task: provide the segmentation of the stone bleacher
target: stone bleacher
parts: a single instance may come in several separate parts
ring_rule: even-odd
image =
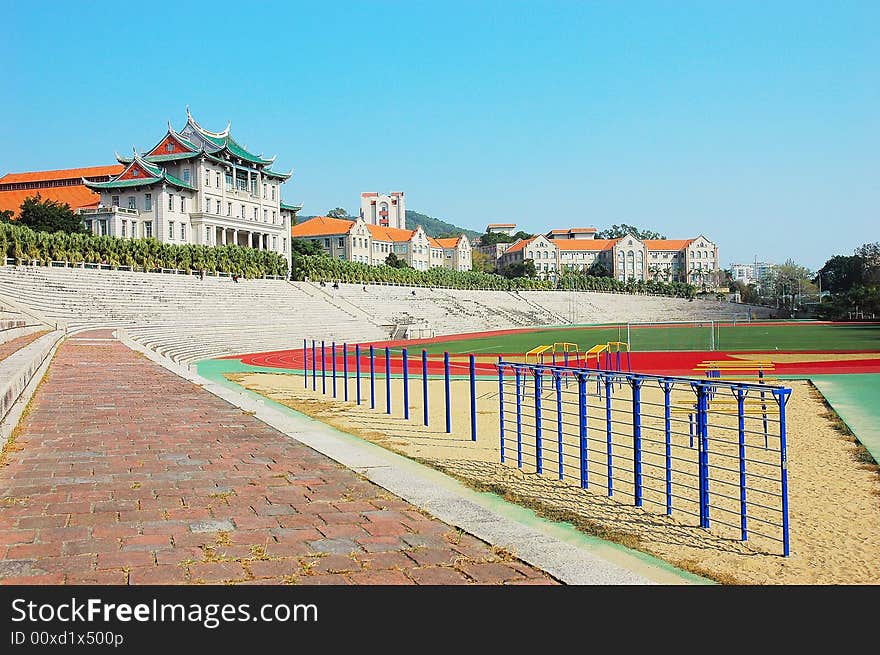
[[[274,280],[233,280],[208,276],[202,281],[197,276],[67,268],[0,266],[0,301],[9,300],[8,306],[24,307],[53,327],[53,322],[72,330],[101,326],[125,328],[130,337],[176,361],[186,363],[222,355],[302,347],[303,338],[351,343],[390,338],[396,326],[410,322],[429,325],[435,335],[564,324],[685,320],[727,320],[744,317],[747,309],[725,302],[589,292],[505,291],[454,290],[373,285],[341,284],[339,289],[312,283]]]

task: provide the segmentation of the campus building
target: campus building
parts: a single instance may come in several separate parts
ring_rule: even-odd
[[[703,235],[690,239],[641,240],[631,235],[616,239],[595,239],[595,228],[569,228],[556,230],[528,239],[519,240],[506,249],[497,260],[498,269],[502,269],[514,264],[532,261],[539,277],[554,279],[563,271],[589,271],[596,264],[601,265],[606,273],[621,281],[634,280],[680,281],[700,285],[711,285],[718,272],[718,247]]]
[[[289,231],[293,238],[315,242],[323,248],[326,255],[339,259],[373,265],[384,264],[389,254],[393,253],[414,269],[423,271],[438,266],[460,271],[471,270],[472,260],[470,243],[464,234],[454,238],[436,239],[428,236],[420,225],[411,230],[373,225],[358,217],[355,221],[318,216],[298,224]]]
[[[388,194],[381,194],[374,192],[363,192],[361,196],[360,218],[370,225],[399,229],[406,229],[405,211],[406,212],[404,192],[392,192]]]
[[[775,265],[770,263],[757,261],[747,264],[739,264],[735,263],[731,264],[732,279],[743,283],[747,285],[751,284],[760,285],[770,277]]]
[[[516,227],[516,223],[494,223],[492,224],[488,224],[486,228],[486,234],[500,233],[511,236],[515,233]]]
[[[178,133],[169,123],[165,135],[150,149],[142,153],[135,151],[129,156],[117,156],[118,165],[9,175],[0,179],[0,202],[18,207],[28,195],[67,203],[82,216],[86,226],[93,234],[127,238],[154,238],[164,243],[216,245],[234,244],[277,252],[290,260],[290,228],[301,206],[282,203],[281,187],[291,176],[291,172],[283,173],[272,169],[275,157],[267,158],[246,149],[231,136],[229,124],[222,132],[207,131],[197,123],[187,108],[185,126]]]

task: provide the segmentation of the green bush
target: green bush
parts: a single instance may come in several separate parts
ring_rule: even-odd
[[[291,278],[296,280],[325,281],[335,281],[364,284],[369,283],[390,283],[410,286],[443,287],[463,289],[522,290],[545,290],[560,289],[660,295],[676,297],[693,298],[696,292],[694,285],[675,282],[669,283],[654,281],[634,281],[624,282],[608,277],[596,277],[576,272],[563,272],[556,281],[525,277],[507,278],[499,275],[475,271],[464,272],[438,267],[422,271],[411,268],[396,268],[385,265],[374,266],[362,263],[336,259],[323,255],[298,255],[294,254]]]
[[[5,257],[28,260],[37,260],[45,264],[54,261],[82,262],[109,265],[113,267],[125,266],[149,270],[163,268],[196,271],[203,269],[209,273],[221,271],[252,278],[268,275],[285,276],[287,272],[287,260],[278,253],[231,245],[209,246],[194,244],[166,244],[154,239],[132,239],[59,232],[36,232],[26,227],[9,223],[0,223],[0,252]]]

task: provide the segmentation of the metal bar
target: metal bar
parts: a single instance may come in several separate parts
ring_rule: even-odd
[[[308,389],[308,348],[307,341],[305,338],[303,341],[303,366],[304,384],[304,388]]]
[[[559,372],[554,372],[554,382],[556,394],[557,431],[558,441],[558,479],[563,481],[563,418],[562,407],[561,384],[561,376]],[[567,358],[567,350],[566,352],[566,360]]]
[[[606,431],[607,483],[608,497],[613,496],[613,466],[612,443],[612,410],[613,376],[607,375],[604,380],[605,387]]]
[[[477,421],[476,398],[475,358],[474,354],[469,354],[469,361],[470,387],[471,415],[471,435],[472,441],[477,441]]]
[[[499,390],[499,418],[500,440],[500,460],[503,464],[505,461],[505,455],[504,412],[504,367],[500,362],[502,358],[499,358],[498,370]]]
[[[641,507],[643,503],[642,474],[642,468],[641,417],[640,392],[643,381],[640,376],[634,375],[631,380],[632,392],[632,408],[633,414],[632,418],[633,434],[633,462],[634,502],[636,507]]]
[[[402,348],[402,355],[403,379],[403,393],[404,415],[404,419],[409,419],[409,388],[408,365],[408,352],[407,348]]]
[[[321,342],[321,370],[322,390],[322,394],[326,395],[326,363],[325,342],[323,339]]]
[[[665,443],[665,462],[666,504],[666,511],[667,515],[671,515],[672,511],[672,472],[671,439],[671,393],[674,383],[667,381],[663,381],[664,401],[664,421]]]
[[[773,392],[779,406],[780,428],[780,464],[782,507],[783,555],[787,557],[790,553],[789,518],[789,510],[787,466],[786,423],[786,406],[791,389],[781,389]]]
[[[385,347],[385,369],[386,391],[386,413],[390,415],[391,413],[391,379],[390,356],[390,347]]]
[[[423,422],[426,427],[429,425],[429,410],[428,403],[429,399],[428,376],[428,355],[427,350],[423,349],[422,352],[422,369],[423,391]]]
[[[315,340],[312,340],[311,348],[312,352],[312,390],[315,391],[317,387],[316,382],[316,368],[317,364],[316,351],[316,344]]]
[[[361,357],[360,344],[355,344],[355,365],[356,373],[355,377],[356,381],[356,404],[361,405]]]
[[[445,396],[445,409],[446,433],[451,433],[451,406],[450,383],[450,374],[449,353],[444,351],[444,374]]]
[[[347,384],[348,376],[348,354],[347,343],[343,343],[342,349],[343,361],[343,374],[344,396],[344,400],[347,402],[349,399],[348,382]]]
[[[335,398],[337,397],[337,373],[336,350],[336,345],[334,340],[331,344],[332,356],[332,397]]]
[[[588,489],[589,479],[588,437],[587,417],[587,380],[586,376],[578,375],[579,405],[579,419],[580,481],[581,488]]]
[[[698,441],[699,461],[699,472],[700,504],[701,516],[700,527],[710,528],[709,513],[708,454],[707,416],[709,385],[702,382],[692,383],[697,395],[696,436]]]
[[[517,448],[517,465],[521,470],[523,461],[522,454],[522,404],[521,374],[521,370],[518,366],[515,370],[516,400]]]
[[[536,437],[536,469],[538,474],[542,474],[543,470],[542,451],[542,408],[541,404],[542,382],[543,373],[540,367],[536,366],[534,370],[534,402],[536,429],[535,435]]]
[[[375,409],[375,400],[376,396],[375,391],[375,355],[374,346],[370,344],[369,355],[370,383],[370,405],[371,409]]]
[[[738,445],[739,465],[740,516],[741,541],[746,541],[748,537],[747,524],[747,508],[745,452],[745,432],[744,409],[745,397],[746,393],[745,389],[737,389],[738,421],[738,429],[739,441]]]

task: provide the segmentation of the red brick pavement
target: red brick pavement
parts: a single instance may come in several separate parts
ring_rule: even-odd
[[[555,583],[547,575],[432,517],[326,457],[258,421],[250,415],[169,372],[112,339],[109,330],[77,334],[62,345],[0,465],[0,584],[166,584],[199,583],[376,584]]]
[[[0,345],[0,360],[2,360],[22,348],[23,348],[38,338],[48,333],[48,331],[37,331],[39,332],[32,333],[12,339],[1,344]]]

